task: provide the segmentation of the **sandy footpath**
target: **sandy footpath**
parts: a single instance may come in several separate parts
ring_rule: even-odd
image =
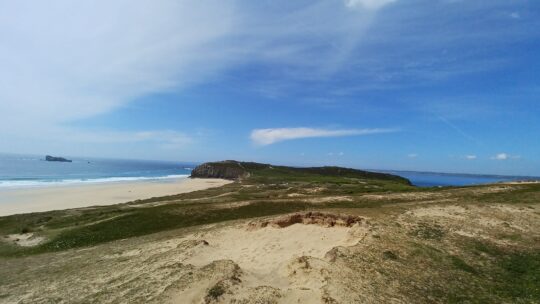
[[[80,185],[57,186],[34,188],[0,189],[0,216],[15,214],[47,211],[101,205],[109,205],[147,198],[184,193],[216,187],[230,183],[231,181],[219,179],[196,179],[182,178],[178,179],[151,181],[120,182]]]

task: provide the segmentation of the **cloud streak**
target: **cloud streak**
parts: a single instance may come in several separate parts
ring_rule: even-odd
[[[522,157],[518,155],[512,155],[505,153],[500,153],[490,158],[493,160],[504,161],[512,159],[519,159]]]
[[[396,132],[396,129],[341,129],[337,130],[317,128],[312,128],[300,127],[298,128],[278,128],[258,129],[252,130],[250,137],[253,143],[260,146],[264,146],[273,144],[279,142],[290,140],[309,138],[335,137],[356,136],[386,133]]]
[[[37,119],[44,123],[55,124],[77,120],[109,112],[148,94],[177,90],[215,79],[230,69],[251,63],[289,66],[299,74],[310,75],[336,71],[358,42],[356,37],[368,28],[376,11],[390,1],[315,1],[303,7],[283,3],[275,4],[240,4],[234,1],[205,2],[193,1],[157,0],[149,4],[144,0],[82,1],[53,0],[47,3],[40,1],[16,2],[0,2],[0,40],[3,46],[0,50],[0,125],[22,124]],[[335,21],[329,24],[319,22],[321,18]],[[359,7],[351,12],[349,6]]]
[[[76,133],[82,130],[72,127],[73,123],[115,111],[139,99],[159,93],[178,92],[190,87],[225,77],[236,68],[252,65],[270,65],[276,69],[287,67],[289,82],[294,83],[293,79],[309,77],[327,77],[338,71],[347,61],[362,35],[372,25],[375,14],[389,1],[333,1],[319,0],[300,5],[284,1],[274,3],[226,1],[155,0],[150,3],[144,0],[82,1],[54,0],[46,3],[42,1],[0,1],[0,116],[0,130],[30,142],[39,121],[39,134],[36,139],[58,133]],[[0,150],[11,150],[11,145],[0,140]]]
[[[360,7],[372,10],[376,10],[381,8],[391,3],[397,1],[395,0],[345,0],[345,5],[350,8],[356,8]]]

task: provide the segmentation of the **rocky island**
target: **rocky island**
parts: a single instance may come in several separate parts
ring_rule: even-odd
[[[73,161],[62,157],[56,157],[48,155],[45,158],[46,161],[64,162],[71,162]]]

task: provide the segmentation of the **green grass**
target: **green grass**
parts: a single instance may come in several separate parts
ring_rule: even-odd
[[[162,231],[233,220],[280,214],[315,208],[321,209],[330,208],[363,208],[380,206],[382,202],[344,202],[317,204],[310,204],[308,200],[288,198],[289,193],[305,192],[311,198],[332,195],[352,195],[375,192],[402,191],[409,191],[416,189],[404,183],[391,180],[371,180],[351,178],[351,172],[347,172],[340,176],[332,176],[330,172],[305,172],[301,170],[279,167],[275,170],[261,167],[258,172],[258,177],[216,188],[189,193],[135,201],[119,205],[48,212],[0,217],[0,235],[4,235],[32,231],[49,239],[46,243],[34,248],[22,248],[0,241],[0,256],[26,255],[89,246],[111,241],[150,234]],[[234,208],[219,208],[220,204],[233,203],[249,201],[250,205]],[[280,182],[263,182],[257,179],[262,177]],[[316,188],[324,189],[319,193],[311,193]]]
[[[497,286],[496,291],[501,297],[518,301],[534,303],[540,303],[540,252],[517,252],[503,257],[498,264],[500,268],[497,276]]]
[[[0,218],[0,235],[4,235],[29,231],[46,236],[49,241],[37,247],[28,249],[0,242],[0,256],[9,256],[31,254],[89,246],[111,241],[150,234],[162,231],[233,220],[280,214],[310,209],[339,209],[378,208],[402,202],[415,201],[414,197],[406,199],[391,199],[371,200],[363,199],[360,195],[368,193],[423,192],[427,191],[389,180],[363,180],[346,176],[316,176],[312,173],[301,172],[289,178],[300,180],[275,183],[256,182],[257,177],[241,183],[234,183],[223,187],[133,202],[121,205],[9,216]],[[435,224],[419,223],[412,234],[420,239],[440,241],[445,237],[445,231]],[[308,199],[302,198],[294,199],[287,197],[291,193],[303,193],[310,198],[341,195],[353,197],[353,201],[339,201],[324,203],[310,204]],[[529,196],[536,196],[540,188],[526,185],[516,191],[504,192],[506,196],[515,195],[515,200],[522,200]],[[261,176],[267,175],[270,179],[281,179],[281,174],[287,175],[287,170],[266,168],[258,171]],[[249,201],[251,205],[234,208],[215,209],[219,204],[240,202]],[[474,201],[495,199],[493,195],[477,195]],[[147,205],[137,208],[133,206],[149,203],[165,203],[158,206]],[[519,236],[509,235],[508,238],[519,241]],[[312,190],[321,188],[320,192],[313,193]],[[458,192],[457,197],[463,194]]]
[[[452,255],[450,258],[451,261],[453,266],[457,269],[476,275],[478,273],[475,268],[471,266],[461,259],[460,257]]]
[[[309,168],[299,167],[275,166],[273,165],[249,162],[226,161],[224,162],[214,162],[204,164],[213,167],[218,171],[224,171],[228,168],[232,171],[242,172],[242,174],[249,174],[248,180],[255,183],[272,183],[295,182],[306,181],[312,183],[341,183],[346,184],[350,183],[350,179],[363,180],[371,181],[375,180],[410,186],[410,181],[404,178],[394,175],[383,173],[372,172],[354,169],[338,167],[313,167]]]
[[[308,210],[333,210],[374,215],[373,223],[380,214],[396,214],[396,210],[403,212],[407,206],[444,199],[468,209],[468,204],[523,204],[524,209],[540,202],[540,185],[521,185],[510,191],[492,193],[484,190],[494,186],[429,189],[416,188],[399,179],[333,167],[302,169],[243,163],[252,174],[248,179],[221,187],[188,193],[136,201],[118,205],[0,217],[0,236],[17,233],[30,232],[47,237],[48,241],[34,248],[24,248],[0,241],[0,256],[13,257],[87,247],[114,241],[147,235],[164,231],[235,220],[249,219]],[[425,219],[399,227],[406,241],[392,246],[382,245],[377,257],[386,260],[385,265],[398,265],[421,277],[426,268],[424,279],[411,278],[410,290],[420,297],[443,303],[540,303],[540,252],[537,245],[531,244],[534,238],[509,229],[500,231],[496,236],[500,240],[507,240],[505,247],[487,239],[458,237],[435,220]],[[223,294],[222,285],[217,285],[208,290],[208,299],[217,299]],[[399,194],[375,199],[363,196],[370,193],[381,194]],[[331,196],[336,200],[320,203],[315,200]],[[380,234],[375,242],[385,242],[384,234]],[[426,194],[425,198],[419,198],[411,192]],[[233,208],[229,203],[242,203]],[[392,273],[387,267],[383,273]],[[294,198],[289,194],[300,194]]]
[[[101,221],[94,224],[78,226],[72,226],[56,235],[53,239],[37,247],[29,249],[21,248],[16,250],[5,248],[0,254],[9,255],[21,255],[63,250],[94,245],[106,242],[149,234],[167,230],[221,222],[225,221],[259,217],[305,210],[314,206],[306,203],[291,203],[260,202],[235,208],[229,208],[216,210],[190,206],[166,205],[148,208],[139,208],[126,211],[109,220]]]
[[[420,261],[427,272],[422,283],[416,282],[413,287],[421,298],[433,297],[434,302],[447,303],[540,303],[540,249],[531,249],[527,250],[511,247],[502,247],[488,241],[468,240],[456,240],[453,244],[460,246],[450,251],[440,250],[426,243],[434,240],[426,240],[421,243],[410,243],[411,254],[402,261],[402,265],[415,264]],[[442,285],[430,285],[431,282],[446,282]],[[424,287],[418,289],[417,285]]]

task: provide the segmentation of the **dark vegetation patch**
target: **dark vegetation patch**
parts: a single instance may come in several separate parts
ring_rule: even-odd
[[[423,239],[440,241],[445,235],[446,234],[443,227],[437,224],[431,223],[422,222],[417,224],[417,225],[411,233],[412,235]]]
[[[419,299],[425,299],[420,302],[447,303],[540,303],[540,250],[532,248],[527,249],[515,247],[498,245],[487,240],[478,240],[467,238],[455,240],[452,244],[451,249],[440,243],[435,243],[439,248],[426,244],[429,240],[407,244],[409,254],[401,258],[401,267],[410,267],[407,271],[407,280],[403,282],[404,293]]]
[[[525,204],[523,205],[540,204],[540,184],[523,184],[525,185],[514,186],[507,191],[493,192],[488,192],[475,195],[477,200],[481,202],[493,204],[495,203],[506,204]]]
[[[500,271],[496,277],[498,285],[497,291],[502,297],[514,300],[519,300],[523,302],[540,303],[540,251],[534,252],[519,252],[508,255],[502,258],[498,264]]]
[[[398,260],[399,258],[397,254],[392,251],[388,250],[387,250],[383,252],[383,257],[384,259],[393,260]]]
[[[27,226],[23,227],[21,230],[21,234],[24,234],[29,233],[33,231],[32,228],[31,228]]]
[[[457,269],[473,274],[477,274],[477,271],[473,267],[469,265],[463,260],[460,257],[452,255],[450,258],[451,261],[453,266]]]
[[[213,300],[215,301],[216,300],[224,294],[225,294],[226,290],[223,285],[219,282],[218,283],[209,289],[207,294],[206,301],[209,302]]]

